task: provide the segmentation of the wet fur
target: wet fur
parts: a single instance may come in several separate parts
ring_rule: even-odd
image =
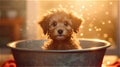
[[[77,40],[73,34],[77,33],[79,30],[79,26],[81,25],[82,19],[74,15],[73,12],[67,12],[66,10],[60,9],[54,9],[56,10],[52,10],[48,12],[48,15],[47,13],[39,23],[43,30],[44,34],[49,36],[49,38],[48,42],[45,43],[42,48],[46,50],[66,50],[77,49],[81,49],[81,47],[79,41],[77,41]],[[58,36],[56,35],[58,34],[59,35],[58,31],[59,29],[63,30],[61,35],[64,35],[62,36]],[[56,25],[54,23],[52,26],[52,22],[55,22],[53,21],[57,22],[58,26],[57,24],[55,28],[54,26]],[[67,22],[67,24],[65,27],[65,22]],[[56,34],[56,30],[57,32]],[[61,38],[63,37],[63,39]]]

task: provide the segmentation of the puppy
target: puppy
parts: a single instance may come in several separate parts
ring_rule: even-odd
[[[78,42],[73,34],[77,33],[79,30],[79,26],[81,25],[82,19],[74,15],[73,14],[72,12],[68,12],[64,9],[56,9],[49,11],[48,14],[47,13],[39,23],[41,26],[45,35],[48,35],[49,39],[48,42],[45,43],[42,48],[46,50],[66,50],[77,49],[81,49],[81,47],[79,41]]]

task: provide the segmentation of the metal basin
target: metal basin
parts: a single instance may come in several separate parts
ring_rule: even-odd
[[[40,48],[46,40],[26,40],[14,42],[7,44],[7,46],[11,48],[13,55],[17,65],[17,67],[87,67],[85,66],[92,67],[101,67],[102,62],[104,54],[105,54],[106,48],[110,46],[110,43],[102,40],[90,39],[79,39],[80,43],[83,48],[84,49],[78,50],[44,50],[40,49]]]

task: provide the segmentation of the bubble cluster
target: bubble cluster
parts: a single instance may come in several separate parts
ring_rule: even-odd
[[[107,40],[112,42],[114,42],[110,40],[113,40],[115,39],[115,36],[113,35],[114,33],[112,32],[115,32],[115,28],[114,27],[117,19],[114,19],[118,16],[113,16],[114,13],[116,13],[112,10],[116,10],[116,11],[118,10],[113,7],[117,7],[117,1],[112,0],[108,1],[110,0],[100,1],[87,1],[87,2],[83,0],[80,1],[78,0],[74,1],[68,1],[68,5],[67,2],[65,5],[64,3],[59,6],[66,6],[63,8],[67,8],[67,9],[76,11],[80,17],[83,17],[85,21],[84,22],[80,27],[80,36],[78,34],[78,37],[82,37],[88,38],[93,37],[93,39],[96,35],[96,39],[98,37],[101,39]]]
[[[46,10],[46,9],[57,8],[65,8],[69,11],[70,10],[71,12],[71,10],[76,12],[78,14],[75,14],[83,18],[84,20],[84,21],[80,27],[80,31],[77,35],[78,38],[97,38],[106,40],[110,42],[114,42],[116,36],[114,35],[116,31],[115,27],[117,20],[117,18],[118,14],[116,14],[118,10],[118,1],[116,0],[100,0],[102,1],[98,0],[65,0],[59,1],[60,0],[56,1],[51,2],[51,1],[46,3],[42,8]],[[46,4],[47,5],[50,4],[52,5],[46,6]],[[43,12],[45,12],[44,10]]]

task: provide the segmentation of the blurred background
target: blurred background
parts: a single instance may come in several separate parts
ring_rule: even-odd
[[[77,34],[77,38],[85,38],[100,39],[105,40],[110,42],[112,46],[107,50],[106,55],[108,55],[114,59],[115,60],[120,57],[119,48],[120,50],[120,44],[119,40],[120,38],[119,34],[120,30],[119,25],[119,4],[119,0],[0,0],[0,65],[5,61],[8,59],[10,59],[12,56],[10,51],[6,46],[7,43],[14,41],[28,39],[46,39],[46,37],[43,33],[41,28],[38,24],[38,23],[43,16],[48,10],[56,8],[65,8],[69,11],[75,11],[77,15],[83,18],[84,20],[84,21],[80,27],[80,32]]]

